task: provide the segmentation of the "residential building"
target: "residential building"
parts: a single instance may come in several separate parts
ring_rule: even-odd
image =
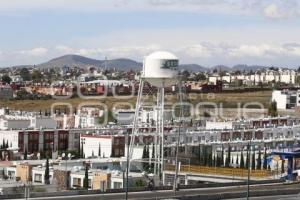
[[[0,99],[8,99],[13,98],[13,91],[10,85],[5,85],[0,83]]]
[[[300,91],[284,90],[274,90],[272,93],[272,101],[275,101],[277,104],[277,109],[281,109],[284,110],[289,109],[293,109],[299,106],[300,106]]]

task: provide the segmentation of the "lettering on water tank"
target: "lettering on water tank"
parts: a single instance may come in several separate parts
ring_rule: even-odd
[[[162,61],[162,63],[161,68],[166,69],[172,69],[176,70],[178,66],[178,62],[179,64],[178,60],[166,60]]]

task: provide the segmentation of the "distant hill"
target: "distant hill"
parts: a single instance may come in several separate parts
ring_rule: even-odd
[[[127,71],[132,69],[133,70],[142,70],[142,63],[130,59],[124,58],[115,59],[107,60],[99,60],[86,57],[78,55],[63,55],[65,56],[58,57],[41,64],[35,65],[38,68],[44,69],[47,68],[62,68],[63,66],[76,67],[74,66],[85,69],[89,67],[100,67],[115,68],[119,70]],[[217,65],[211,68],[202,66],[198,64],[181,64],[179,67],[180,70],[186,70],[194,72],[210,72],[215,69],[223,71],[248,71],[252,70],[253,71],[260,69],[270,68],[266,66],[252,65],[249,66],[244,64],[234,65],[236,66],[231,67],[224,65]],[[33,65],[20,65],[18,66],[14,66],[14,68],[31,67]]]
[[[141,70],[142,68],[142,63],[137,62],[133,60],[124,58],[120,58],[120,59],[107,60],[106,63],[106,65],[104,61],[100,64],[101,67],[105,67],[105,64],[107,68],[114,68],[124,70],[131,70],[129,69],[136,70]]]
[[[142,63],[129,59],[124,58],[108,60],[100,60],[88,58],[83,56],[75,55],[65,55],[60,57],[56,58],[44,63],[36,65],[36,67],[41,68],[60,68],[64,66],[70,66],[68,67],[76,66],[84,69],[91,66],[98,67],[116,68],[117,69],[127,71],[131,69],[134,70],[141,70],[142,68]],[[210,71],[210,69],[197,64],[183,64],[179,66],[179,69],[197,72],[198,71],[204,72],[205,71]]]
[[[75,55],[67,55],[56,58],[55,58],[47,62],[37,65],[38,68],[60,68],[64,66],[74,67],[85,68],[92,66],[97,67],[105,67],[105,64],[107,68],[115,68],[125,70],[133,69],[134,70],[138,69],[142,67],[142,64],[133,60],[123,58],[117,59],[107,60],[105,63],[105,60],[99,60],[88,58],[83,56]]]
[[[186,70],[196,72],[204,72],[212,70],[209,68],[207,68],[197,64],[182,64],[180,65],[179,66],[179,70]]]
[[[234,71],[237,71],[238,70],[242,72],[243,71],[252,71],[250,70],[255,71],[261,69],[269,68],[265,66],[253,65],[249,66],[244,64],[238,64],[240,65],[236,65],[232,67],[233,72]]]
[[[227,72],[232,71],[232,68],[228,67],[230,66],[222,65],[217,65],[211,68],[213,69],[210,70],[215,70],[215,69],[219,71],[221,70],[222,71],[229,71]]]

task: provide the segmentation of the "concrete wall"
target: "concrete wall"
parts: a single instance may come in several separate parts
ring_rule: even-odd
[[[30,120],[20,119],[13,120],[7,119],[8,120],[5,119],[1,120],[0,121],[0,129],[2,130],[19,129],[25,129],[29,127],[30,125]]]
[[[112,138],[108,137],[109,138],[101,137],[82,137],[80,138],[84,138],[83,150],[84,152],[85,158],[91,157],[94,152],[94,156],[98,156],[99,144],[100,142],[101,152],[101,157],[110,157],[112,153]]]
[[[107,191],[105,190],[110,189],[110,184],[111,184],[110,182],[111,174],[104,173],[98,172],[100,173],[96,172],[93,177],[92,180],[92,190],[96,190]]]
[[[25,164],[19,164],[18,166],[17,164],[16,171],[16,177],[19,177],[21,182],[26,183],[27,181],[31,181],[32,175],[32,166]]]
[[[33,128],[38,129],[42,128],[45,129],[55,129],[57,127],[57,123],[54,119],[47,117],[48,118],[38,117],[33,117],[31,120],[31,125],[29,125]]]
[[[287,96],[286,94],[282,94],[281,91],[277,90],[276,90],[272,92],[272,101],[276,101],[277,105],[278,110],[279,109],[283,109],[285,110],[286,108],[287,102],[288,104],[287,100]]]

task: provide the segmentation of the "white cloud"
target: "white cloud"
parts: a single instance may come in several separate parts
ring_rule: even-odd
[[[279,1],[268,4],[264,7],[263,12],[264,15],[269,18],[278,19],[291,18],[295,17],[299,17],[299,12],[300,10],[298,2],[293,0],[287,0],[285,1]]]
[[[76,51],[72,48],[64,45],[59,45],[55,47],[55,50],[62,54],[71,54],[75,52]]]
[[[103,11],[105,12],[122,10],[120,11],[139,11],[148,10],[155,11],[159,10],[174,11],[181,11],[190,12],[197,11],[223,14],[254,15],[260,15],[269,18],[277,18],[298,17],[299,15],[300,6],[298,0],[108,0],[42,0],[1,0],[0,7],[0,11],[5,12],[14,12],[18,13],[21,11],[44,10],[59,10],[85,12]]]
[[[153,45],[137,46],[129,46],[113,47],[106,49],[102,52],[111,56],[112,57],[130,57],[133,55],[136,57],[140,57],[140,59],[144,58],[142,57],[154,51],[160,50],[162,49],[159,45],[155,45],[151,44]]]
[[[195,45],[186,46],[179,49],[178,52],[181,52],[182,54],[192,58],[203,57],[207,58],[212,57],[215,52],[214,51],[215,48],[212,48],[212,45],[199,44],[195,44]]]
[[[110,1],[104,0],[1,0],[0,6],[0,10],[5,11],[21,11],[44,10],[52,10],[85,11],[109,11],[115,9],[121,9],[128,8],[126,9],[134,8],[133,4],[139,5],[141,1],[137,0],[130,1],[124,0],[108,0]],[[144,3],[141,4],[144,5]]]
[[[234,57],[266,57],[270,57],[279,55],[280,53],[284,53],[284,51],[281,46],[276,46],[267,44],[255,45],[251,45],[243,44],[232,49],[230,53],[229,52],[229,56]]]
[[[281,18],[282,16],[281,12],[280,14],[279,12],[276,4],[271,4],[267,6],[266,6],[264,10],[264,13],[266,17],[275,18]]]
[[[26,55],[27,56],[34,56],[38,57],[43,56],[46,54],[47,54],[48,50],[47,48],[40,47],[36,47],[38,48],[34,48],[29,50],[24,50],[19,53]]]
[[[198,44],[190,46],[180,48],[177,52],[181,54],[190,58],[208,58],[212,60],[222,58],[229,58],[233,60],[236,58],[249,58],[253,59],[257,58],[266,59],[266,60],[271,59],[282,57],[296,57],[300,58],[300,44],[297,43],[291,44],[276,45],[272,44],[248,44],[232,45],[220,43],[219,44],[207,43],[201,43],[203,44]]]
[[[243,63],[246,64],[257,64],[283,66],[298,66],[300,55],[300,43],[291,43],[275,44],[271,43],[251,44],[231,44],[225,43],[199,42],[201,43],[174,45],[165,45],[161,46],[153,44],[146,45],[126,46],[99,47],[97,48],[78,48],[61,45],[52,48],[40,47],[34,48],[30,50],[24,50],[8,52],[0,52],[1,63],[12,63],[9,65],[32,64],[37,64],[62,55],[72,53],[97,59],[104,59],[106,56],[108,59],[123,58],[130,58],[138,61],[142,61],[143,57],[152,52],[158,50],[166,50],[175,53],[180,59],[181,63],[197,63],[202,65],[211,66],[219,64],[224,64],[231,65]]]

